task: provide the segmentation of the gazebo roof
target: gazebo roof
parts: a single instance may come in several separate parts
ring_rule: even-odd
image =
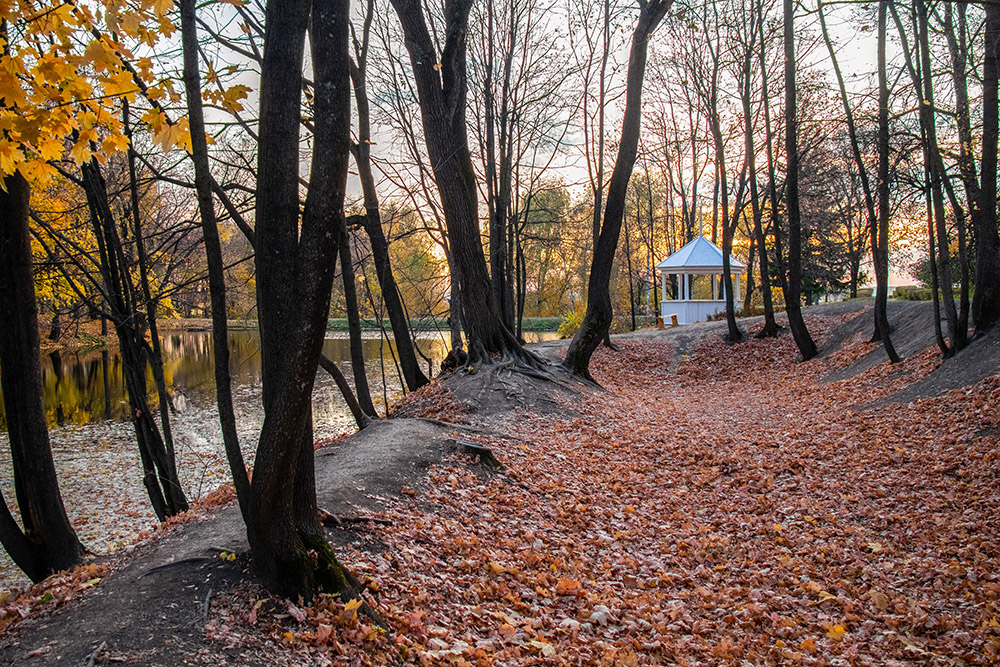
[[[704,237],[699,235],[679,250],[657,265],[657,269],[673,273],[685,273],[699,271],[723,271],[723,253],[719,248]],[[738,273],[746,270],[746,265],[730,256],[730,267],[733,272]]]

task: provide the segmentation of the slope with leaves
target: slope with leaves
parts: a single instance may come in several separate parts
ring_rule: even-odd
[[[663,342],[624,342],[620,353],[601,351],[595,358],[595,376],[611,391],[592,395],[561,416],[516,413],[487,420],[490,428],[518,434],[516,438],[480,437],[508,466],[505,476],[476,475],[460,454],[431,469],[422,488],[408,492],[382,515],[393,528],[373,531],[386,548],[356,553],[349,559],[370,585],[394,635],[371,634],[369,623],[332,643],[326,629],[318,642],[317,623],[278,611],[269,621],[274,642],[304,664],[396,663],[477,665],[828,664],[995,664],[1000,650],[1000,499],[995,492],[1000,472],[997,429],[1000,379],[917,403],[866,410],[870,400],[931,370],[933,354],[916,355],[900,368],[877,367],[852,380],[822,385],[820,378],[867,344],[854,341],[830,361],[796,364],[794,342],[785,334],[777,342],[755,340],[733,347],[706,338],[679,361]],[[249,605],[229,604],[231,626],[249,638]],[[838,320],[816,317],[809,328],[822,336]]]

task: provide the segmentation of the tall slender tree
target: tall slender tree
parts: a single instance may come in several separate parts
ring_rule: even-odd
[[[209,275],[216,395],[224,446],[239,505],[245,520],[249,520],[249,479],[238,438],[231,386],[224,266],[212,192],[213,182],[210,169],[203,109],[198,57],[197,13],[195,0],[180,0],[180,10],[183,53],[183,75],[187,102],[196,190]]]
[[[887,314],[888,284],[889,161],[889,99],[888,76],[886,68],[886,9],[883,1],[879,5],[877,47],[878,106],[878,157],[877,178],[878,214],[876,210],[866,164],[861,153],[853,109],[848,98],[847,90],[833,43],[828,30],[822,0],[817,2],[817,10],[824,39],[838,84],[839,93],[844,110],[849,142],[863,192],[871,239],[872,256],[876,279],[875,320],[875,334],[882,342],[891,363],[897,363],[901,360],[892,343]]]
[[[786,311],[793,336],[804,361],[812,359],[818,352],[817,347],[809,333],[801,312],[801,284],[802,274],[801,227],[799,197],[799,154],[797,132],[796,70],[795,47],[794,0],[783,0],[784,64],[785,93],[786,205],[785,206],[789,232],[788,241],[788,274],[785,295]]]
[[[466,113],[468,83],[466,58],[469,14],[473,0],[450,0],[445,4],[442,46],[439,53],[429,29],[422,2],[418,0],[390,0],[400,21],[418,95],[425,141],[444,215],[449,239],[451,270],[458,283],[464,326],[468,341],[470,364],[489,363],[493,355],[507,355],[530,364],[538,363],[536,358],[524,349],[503,322],[502,315],[494,297],[480,238],[477,185],[469,147]]]
[[[350,576],[336,558],[325,536],[316,504],[312,431],[311,396],[325,333],[342,226],[350,143],[350,92],[348,44],[349,0],[271,0],[267,6],[261,78],[256,212],[258,303],[262,353],[264,417],[250,490],[250,518],[247,529],[254,569],[280,594],[308,595],[318,587],[333,593],[350,593]],[[301,218],[299,212],[299,146],[301,82],[307,25],[310,29],[313,76],[313,151],[308,192]]]
[[[998,73],[1000,69],[1000,5],[988,1],[985,5],[983,85],[981,183],[981,216],[973,218],[976,242],[975,293],[973,299],[972,311],[977,336],[993,328],[1000,320],[1000,237],[997,219],[997,171],[1000,131],[1000,99],[998,95]]]
[[[372,144],[371,117],[371,105],[368,92],[368,62],[372,21],[375,16],[374,0],[369,0],[366,7],[360,38],[356,34],[353,40],[354,52],[350,70],[356,106],[358,134],[357,141],[352,142],[352,151],[361,184],[365,210],[365,214],[359,221],[368,236],[382,298],[389,318],[402,372],[407,388],[413,391],[428,383],[428,379],[419,366],[405,310],[393,272],[389,255],[389,245],[382,227],[378,194],[372,167],[371,148]]]
[[[19,173],[5,177],[0,190],[0,285],[0,376],[12,460],[16,502],[20,511],[22,527],[16,522],[4,498],[0,495],[0,542],[11,558],[33,581],[39,581],[55,571],[70,568],[80,563],[85,551],[68,519],[61,497],[52,456],[42,397],[37,304],[35,296],[29,226],[29,184]]]
[[[608,194],[599,236],[595,245],[588,284],[588,301],[584,318],[568,349],[563,365],[576,375],[592,381],[588,366],[594,351],[609,331],[613,316],[610,294],[610,277],[624,216],[627,190],[636,158],[641,125],[642,99],[642,88],[647,59],[649,40],[672,4],[672,0],[639,0],[639,13],[633,33],[628,66],[625,110],[622,121],[622,130],[615,165],[608,188]]]

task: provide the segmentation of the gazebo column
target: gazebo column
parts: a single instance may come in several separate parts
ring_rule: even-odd
[[[742,302],[741,293],[741,274],[736,272],[735,277],[735,281],[734,294],[736,302]]]

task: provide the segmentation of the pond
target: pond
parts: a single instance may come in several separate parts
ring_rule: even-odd
[[[60,487],[67,511],[84,544],[96,553],[105,553],[132,541],[137,533],[157,523],[141,482],[141,469],[124,390],[121,361],[116,352],[87,351],[42,356],[43,397]],[[199,499],[229,479],[215,403],[214,358],[210,332],[166,331],[161,333],[166,383],[178,409],[171,417],[179,474],[189,500]],[[262,422],[260,341],[257,332],[231,332],[229,339],[234,404],[241,447],[250,464]],[[370,331],[363,342],[371,394],[380,412],[401,394],[401,384],[394,360],[395,344]],[[331,377],[321,369],[317,374],[313,400],[315,438],[329,438],[353,430],[354,421]],[[436,373],[449,349],[448,332],[428,332],[417,335],[422,367]],[[0,488],[9,504],[14,502],[5,414],[0,400]],[[323,353],[338,364],[350,380],[350,350],[346,333],[328,333]],[[0,550],[0,591],[28,582]],[[556,338],[555,333],[525,333],[529,342]],[[150,406],[157,406],[150,373]]]

